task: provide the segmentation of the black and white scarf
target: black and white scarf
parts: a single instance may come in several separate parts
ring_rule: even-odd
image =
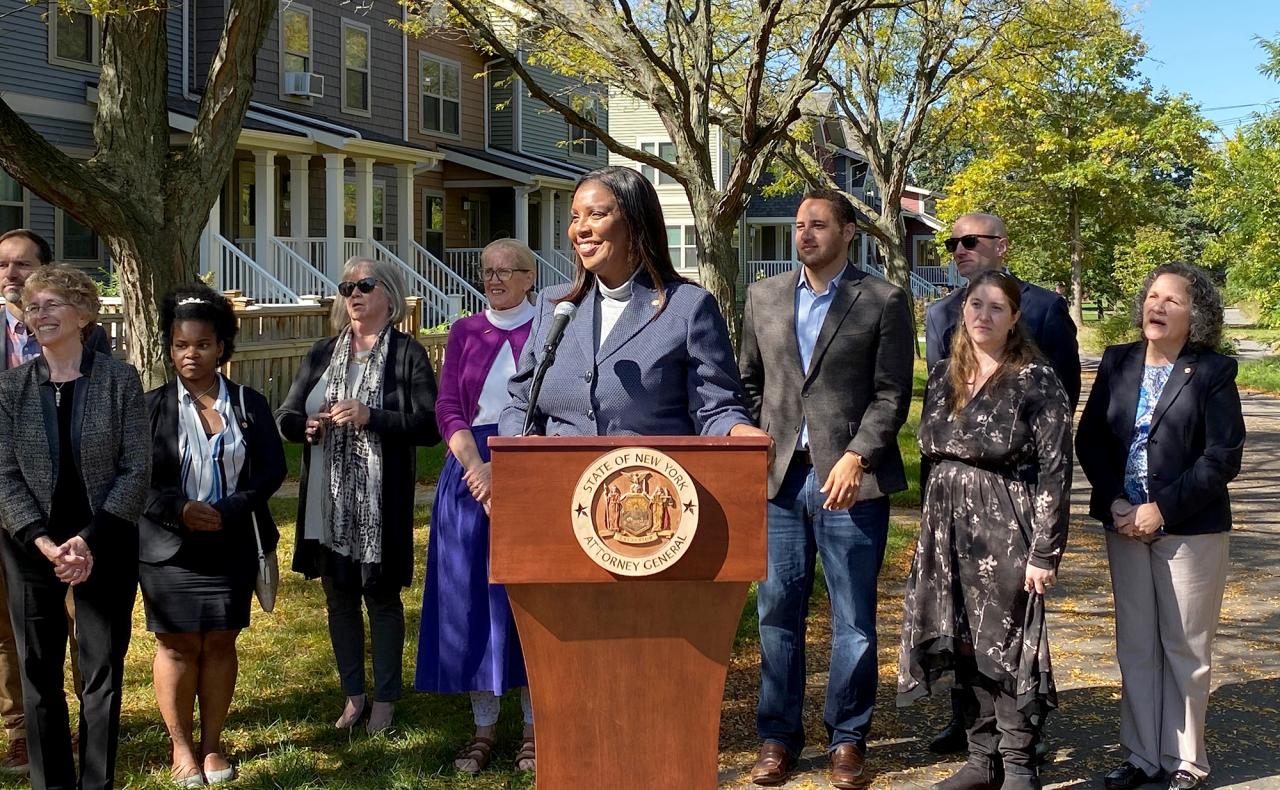
[[[382,533],[382,484],[383,476],[381,442],[378,433],[350,424],[340,426],[329,424],[325,437],[325,455],[328,465],[329,505],[322,543],[335,553],[363,564],[381,563]],[[383,378],[391,328],[389,324],[378,336],[355,382],[348,381],[351,364],[351,331],[349,327],[340,334],[328,368],[328,381],[325,392],[325,402],[330,405],[345,398],[354,398],[372,409],[380,409],[383,401]]]

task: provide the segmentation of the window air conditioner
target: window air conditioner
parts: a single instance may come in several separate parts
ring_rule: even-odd
[[[284,81],[285,93],[292,96],[302,96],[319,98],[324,96],[324,79],[322,75],[306,72],[286,72]]]

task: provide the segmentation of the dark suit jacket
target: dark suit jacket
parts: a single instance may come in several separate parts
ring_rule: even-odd
[[[903,290],[848,266],[842,278],[816,342],[808,373],[802,369],[795,324],[795,299],[800,271],[783,273],[753,284],[747,290],[739,365],[748,404],[758,424],[776,441],[776,453],[769,477],[769,497],[776,496],[794,452],[803,420],[807,420],[812,458],[818,479],[823,481],[842,454],[852,450],[870,463],[857,498],[862,501],[903,490],[908,486],[896,435],[906,419],[912,391],[914,349],[913,324]]]
[[[80,369],[87,384],[76,387],[72,411],[72,444],[93,516],[92,523],[80,533],[95,554],[119,522],[126,522],[131,530],[141,513],[150,476],[151,446],[139,377],[133,366],[85,348]],[[40,384],[49,379],[49,368],[42,356],[0,374],[0,497],[0,515],[4,526],[18,541],[28,545],[46,530],[59,463],[58,421],[53,392]]]
[[[244,435],[247,457],[236,484],[234,493],[213,505],[222,515],[224,533],[232,537],[237,548],[256,557],[257,546],[252,516],[256,515],[264,551],[272,551],[277,544],[279,534],[268,506],[270,498],[279,488],[287,473],[284,451],[269,405],[263,396],[251,388],[244,388],[245,413],[240,410],[240,385],[227,380],[228,395],[240,429]],[[182,484],[179,448],[178,382],[174,380],[145,394],[152,439],[152,476],[145,510],[139,522],[140,560],[151,563],[163,562],[173,557],[192,533],[181,522],[181,511],[188,500]]]
[[[568,324],[556,357],[543,380],[534,423],[541,434],[570,436],[621,435],[727,435],[734,424],[751,422],[742,401],[740,384],[726,325],[714,298],[705,289],[690,283],[664,284],[667,303],[661,314],[657,314],[658,291],[642,271],[633,282],[631,298],[605,341],[597,351],[596,290],[593,286]],[[557,297],[568,294],[568,286],[556,286],[538,295],[538,312],[509,388],[513,399],[499,419],[502,435],[519,435],[526,417],[534,368],[540,362]]]
[[[1237,362],[1216,352],[1184,350],[1177,360],[1153,414],[1148,441],[1148,493],[1165,518],[1165,531],[1171,534],[1199,534],[1230,530],[1231,520],[1227,485],[1239,472],[1246,433],[1236,383]],[[1146,341],[1107,347],[1081,419],[1076,440],[1078,460],[1093,487],[1089,514],[1105,524],[1111,523],[1110,506],[1116,499],[1123,498],[1124,472],[1133,431],[1145,359]]]
[[[429,357],[420,343],[400,330],[391,329],[384,373],[382,409],[372,409],[367,429],[377,432],[381,438],[383,483],[382,562],[378,578],[364,583],[410,585],[415,557],[412,538],[414,494],[416,479],[416,447],[433,445],[440,440],[434,413],[437,386]],[[275,415],[281,435],[288,441],[305,442],[306,398],[329,365],[338,337],[319,340],[306,355],[285,400]],[[293,570],[312,578],[333,573],[336,567],[330,564],[329,552],[316,541],[303,539],[308,491],[309,448],[304,448],[300,482]]]
[[[1021,280],[1021,316],[1019,322],[1035,342],[1060,379],[1073,411],[1078,403],[1081,390],[1081,370],[1075,322],[1071,319],[1065,299],[1054,292]],[[938,361],[949,356],[952,337],[961,317],[964,288],[959,288],[930,305],[926,313],[926,355],[929,370],[933,370]]]
[[[88,335],[84,340],[84,346],[91,351],[103,353],[108,356],[112,356],[112,346],[104,328],[99,324],[94,323],[89,329]],[[0,326],[0,370],[8,368],[8,333],[3,326]],[[0,313],[0,321],[7,321],[7,317]]]

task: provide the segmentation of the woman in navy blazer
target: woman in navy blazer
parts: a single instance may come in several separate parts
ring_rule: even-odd
[[[1197,267],[1174,262],[1157,267],[1148,276],[1134,308],[1135,325],[1142,330],[1142,341],[1107,348],[1081,419],[1076,442],[1079,461],[1093,487],[1089,514],[1104,523],[1116,610],[1116,640],[1123,685],[1120,741],[1129,756],[1104,777],[1107,790],[1125,790],[1167,775],[1170,790],[1200,788],[1209,772],[1204,742],[1204,723],[1209,696],[1210,662],[1225,582],[1231,514],[1227,486],[1240,470],[1245,431],[1236,383],[1237,361],[1216,351],[1222,332],[1222,301],[1207,272]]]
[[[556,306],[563,301],[576,304],[554,361],[545,375],[534,413],[534,432],[549,435],[765,435],[754,427],[743,403],[739,375],[727,329],[714,296],[676,273],[666,244],[664,216],[655,190],[648,180],[630,168],[607,167],[586,174],[575,187],[568,235],[578,261],[574,283],[545,290],[538,297],[538,312],[510,387],[512,402],[502,413],[499,424],[502,435],[521,435],[529,406],[530,388],[536,367],[541,361]]]

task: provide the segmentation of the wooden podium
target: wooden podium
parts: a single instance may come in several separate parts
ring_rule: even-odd
[[[717,784],[719,721],[730,653],[750,582],[764,579],[767,568],[766,488],[768,439],[760,437],[496,437],[489,440],[492,459],[490,582],[506,585],[524,651],[536,721],[538,789],[591,790],[715,788]],[[603,454],[626,447],[642,447],[663,452],[687,471],[698,493],[697,529],[682,557],[652,576],[623,576],[600,567],[579,544],[572,517],[580,475]]]

